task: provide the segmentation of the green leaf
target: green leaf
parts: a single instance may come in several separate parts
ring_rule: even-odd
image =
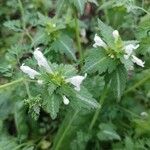
[[[76,150],[80,149],[81,150],[85,150],[86,149],[86,145],[90,137],[89,133],[86,133],[82,131],[78,131],[76,137],[71,144],[71,150]]]
[[[54,83],[50,83],[48,88],[47,89],[49,96],[53,94],[57,87]]]
[[[131,150],[132,150],[136,147],[134,147],[134,143],[130,137],[126,137],[125,140],[125,145],[126,149]]]
[[[108,46],[113,47],[114,47],[114,38],[112,34],[113,30],[114,32],[113,28],[112,28],[109,26],[105,24],[100,20],[98,18],[98,25],[100,29],[100,33],[101,33],[104,40],[108,45]]]
[[[25,111],[24,107],[23,102],[17,102],[16,105],[14,115],[15,119],[15,123],[17,131],[18,137],[22,140],[26,138],[27,138],[28,134],[28,128],[26,120]]]
[[[59,107],[60,103],[59,98],[57,95],[54,94],[50,96],[50,99],[47,99],[46,102],[46,110],[49,114],[50,113],[51,118],[54,119],[57,117],[57,113],[59,112]]]
[[[60,52],[62,54],[66,54],[70,59],[75,60],[76,60],[75,51],[73,47],[73,40],[67,35],[62,35],[60,38],[55,41],[52,45],[52,49],[53,49]]]
[[[113,124],[109,123],[105,124],[106,123],[103,123],[99,125],[100,130],[97,135],[99,139],[99,140],[103,141],[112,140],[121,140],[120,136],[119,136],[115,130],[115,126]]]
[[[92,109],[90,108],[94,109],[100,107],[99,104],[92,96],[88,91],[86,88],[82,87],[80,91],[78,92],[76,92],[76,94],[77,100],[81,108],[82,107],[87,108]]]
[[[21,26],[20,20],[12,20],[10,21],[6,21],[4,24],[4,26],[14,31],[18,32],[22,31]]]
[[[13,138],[9,136],[3,135],[0,137],[0,150],[11,150],[9,149],[13,150],[18,146],[16,138]]]
[[[118,66],[116,70],[114,70],[116,71],[112,73],[111,78],[111,85],[110,85],[116,98],[118,99],[116,100],[120,100],[121,97],[124,91],[126,84],[127,73],[125,68],[123,67],[125,66],[120,65],[122,66]]]
[[[32,142],[32,141],[27,142],[29,143],[25,142],[27,143],[22,143],[18,142],[18,139],[13,137],[14,136],[10,136],[8,135],[2,134],[0,137],[0,150],[32,150],[36,147],[32,146],[34,145]]]
[[[139,53],[145,55],[150,54],[150,43],[149,45],[150,41],[150,15],[146,15],[142,17],[139,24],[137,28],[137,31],[135,32],[137,40],[140,42],[140,48],[138,50]]]
[[[91,49],[91,51],[87,58],[86,57],[85,64],[83,70],[84,72],[91,73],[98,71],[100,74],[107,71],[108,69],[108,72],[112,72],[115,68],[116,67],[116,63],[114,59],[113,59],[108,56],[107,55],[105,51],[101,49]]]
[[[62,10],[64,3],[65,5],[66,0],[58,0],[57,3],[56,7],[57,5],[56,10],[56,15],[59,16],[59,15]]]
[[[38,96],[27,98],[29,99],[25,99],[24,102],[29,108],[29,113],[33,119],[37,120],[40,114],[40,110],[42,106],[42,100],[40,95],[36,95]]]
[[[74,1],[71,0],[75,7],[76,7],[80,14],[83,14],[84,12],[84,11],[86,0],[72,0]]]

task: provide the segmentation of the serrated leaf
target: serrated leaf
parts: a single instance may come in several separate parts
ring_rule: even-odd
[[[85,63],[83,70],[84,72],[91,73],[98,71],[100,74],[108,70],[108,72],[112,72],[115,69],[116,65],[116,64],[115,60],[107,56],[107,55],[104,50],[100,49],[91,49],[91,51],[88,57],[86,58]]]
[[[4,135],[3,134],[1,138],[0,136],[0,150],[8,150],[13,149],[11,150],[16,149],[17,145],[18,146],[16,138],[13,138],[9,136]]]
[[[80,91],[76,93],[77,101],[78,99],[79,105],[81,102],[81,107],[84,106],[82,107],[90,108],[94,109],[100,107],[99,103],[96,101],[88,91],[86,88],[82,87]]]
[[[62,35],[60,38],[55,41],[52,45],[52,49],[53,49],[60,52],[62,55],[63,53],[66,54],[70,59],[75,60],[76,60],[75,53],[75,51],[73,47],[73,43],[72,39],[68,36],[66,35]]]
[[[14,115],[15,123],[17,131],[18,136],[20,139],[24,139],[27,138],[28,132],[28,127],[26,121],[25,112],[23,102],[17,102],[14,111],[15,109]]]
[[[84,12],[84,11],[86,0],[72,0],[74,1],[71,0],[73,3],[75,7],[76,7],[80,14],[83,14]]]
[[[113,124],[109,123],[105,124],[106,123],[101,123],[99,127],[100,127],[100,130],[97,135],[99,139],[99,140],[103,141],[104,139],[104,141],[111,140],[121,140],[120,136],[119,136],[115,130],[115,126]]]
[[[57,3],[56,7],[57,5],[56,10],[56,15],[58,16],[60,13],[62,9],[64,4],[65,4],[66,0],[58,0]]]
[[[131,150],[135,149],[134,148],[134,144],[131,138],[130,137],[126,137],[125,140],[125,145],[126,149]]]
[[[50,84],[47,90],[49,95],[51,95],[55,92],[54,91],[57,87],[54,83],[50,83]]]
[[[127,59],[127,60],[123,57],[119,60],[125,65],[123,66],[127,69],[125,70],[130,70],[133,65],[134,65],[132,61],[133,60]]]
[[[101,131],[98,135],[98,137],[101,141],[102,139],[105,140],[111,140],[115,139],[116,140],[120,140],[120,137],[115,131],[111,130],[113,131],[106,130]]]
[[[8,28],[17,32],[18,32],[22,31],[21,26],[21,24],[19,20],[12,20],[10,21],[6,21],[4,24],[4,26]]]
[[[98,19],[98,25],[100,29],[100,32],[104,40],[108,45],[108,46],[113,47],[114,47],[113,44],[114,46],[113,42],[114,44],[114,38],[112,34],[113,30],[114,32],[113,28],[112,28],[104,23],[102,21]]]
[[[81,150],[85,150],[86,149],[86,145],[90,137],[89,133],[86,133],[82,131],[78,131],[76,137],[71,144],[71,150],[76,150],[80,149]]]
[[[59,112],[59,107],[60,103],[59,98],[57,95],[53,94],[53,96],[52,94],[50,98],[46,100],[46,111],[50,113],[51,118],[54,119],[57,117],[57,113]]]
[[[118,66],[116,70],[114,70],[116,71],[112,73],[111,78],[111,87],[115,96],[117,99],[117,100],[121,100],[120,99],[124,91],[126,84],[127,73],[125,68],[123,67],[125,66]]]

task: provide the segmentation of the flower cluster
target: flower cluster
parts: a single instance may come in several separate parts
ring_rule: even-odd
[[[125,45],[125,43],[122,47],[122,50],[124,54],[123,56],[125,60],[131,59],[132,62],[137,64],[138,65],[142,67],[144,67],[144,63],[146,62],[144,62],[140,59],[136,57],[133,53],[133,51],[137,49],[139,46],[139,44],[135,45],[137,44],[131,44]],[[96,34],[95,33],[94,41],[95,43],[93,45],[94,48],[101,47],[105,49],[108,49],[108,45],[100,38],[102,37],[100,37]],[[116,30],[115,29],[112,33],[112,37],[113,36],[115,41],[119,41],[117,40],[120,39],[120,36],[118,31]],[[114,58],[113,54],[112,56],[111,54],[111,58]]]
[[[53,75],[54,73],[52,69],[48,63],[46,59],[38,47],[34,52],[33,54],[35,59],[36,59],[39,67],[43,67],[47,73],[51,74]],[[83,80],[86,78],[87,74],[83,75],[85,76],[79,76],[81,75],[74,76],[70,78],[66,79],[65,80],[66,83],[71,83],[73,86],[74,84],[74,88],[76,91],[80,91],[80,86]],[[35,79],[36,75],[37,77],[40,76],[41,76],[41,74],[28,66],[25,66],[23,63],[20,67],[20,69],[32,79]],[[64,104],[67,105],[68,105],[70,101],[69,100],[65,95],[62,96]],[[39,84],[43,84],[43,80],[37,80],[38,85]]]

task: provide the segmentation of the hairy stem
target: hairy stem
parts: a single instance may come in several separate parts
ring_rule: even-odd
[[[31,95],[28,82],[26,81],[24,81],[25,86],[27,93],[28,97],[31,98]]]
[[[135,117],[140,118],[141,118],[141,117],[130,110],[121,106],[117,105],[115,106],[122,110],[130,114]]]
[[[21,1],[22,0],[18,0],[19,8],[21,13],[22,19],[22,26],[25,31],[26,26],[24,16],[24,12],[23,5]]]
[[[64,131],[59,140],[58,141],[57,146],[56,144],[55,150],[59,150],[61,147],[62,142],[65,137],[71,126],[79,111],[80,110],[76,110],[73,115],[69,121],[68,125],[66,126]]]
[[[22,23],[22,27],[24,31],[24,32],[26,35],[31,41],[32,43],[33,41],[33,39],[29,32],[26,28],[26,26],[25,17],[23,16],[25,16],[24,11],[23,5],[21,1],[22,0],[18,0],[19,7],[21,14]]]
[[[108,24],[109,24],[109,20],[107,8],[105,8],[104,11],[106,22]],[[106,0],[102,0],[102,3],[105,4]]]
[[[80,61],[81,63],[81,67],[83,63],[83,55],[80,41],[80,34],[79,23],[77,15],[77,13],[75,13],[75,30],[76,34],[77,46],[79,54]]]
[[[107,90],[107,84],[105,84],[104,89],[103,89],[101,97],[99,102],[100,106],[96,111],[93,117],[89,127],[89,130],[91,130],[95,124],[100,112],[103,105],[104,101],[106,97],[107,92],[108,88]]]
[[[149,74],[146,76],[141,80],[128,89],[124,92],[124,95],[134,90],[138,87],[145,83],[146,81],[150,79],[150,74]]]
[[[24,78],[19,78],[21,79],[18,79],[9,83],[7,83],[3,85],[0,86],[0,90],[4,89],[8,87],[19,83],[25,80]]]

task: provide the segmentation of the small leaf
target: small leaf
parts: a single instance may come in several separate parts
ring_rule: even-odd
[[[14,116],[15,120],[15,123],[17,131],[18,136],[20,139],[24,139],[27,138],[28,132],[28,128],[26,120],[25,111],[24,107],[23,102],[17,102],[15,108]]]
[[[115,96],[117,99],[118,100],[120,100],[121,97],[125,88],[126,84],[127,73],[125,68],[123,67],[125,66],[118,66],[116,70],[114,70],[116,71],[112,73],[111,78],[111,87],[113,91]]]
[[[50,99],[47,99],[46,102],[46,111],[50,113],[51,118],[54,119],[57,117],[57,113],[59,112],[59,108],[60,102],[59,101],[59,97],[54,94],[52,95],[51,95]]]
[[[66,0],[58,0],[57,3],[56,7],[57,5],[56,11],[56,15],[59,15],[62,10],[64,3],[65,5]]]
[[[98,18],[98,24],[100,29],[100,33],[101,33],[104,40],[110,47],[114,47],[114,43],[113,45],[114,42],[114,39],[112,34],[113,30],[114,29],[109,26],[105,24],[100,20]]]
[[[75,53],[75,51],[73,47],[73,43],[72,39],[68,36],[66,35],[62,35],[61,37],[52,44],[52,49],[53,49],[60,52],[61,54],[65,53],[70,59],[75,60],[76,60]]]
[[[74,7],[75,6],[81,15],[82,13],[83,15],[84,11],[86,0],[73,0]],[[71,1],[72,1],[72,0],[71,0]]]
[[[126,137],[125,140],[125,145],[126,149],[131,150],[135,149],[134,148],[134,144],[131,138],[130,137]]]
[[[100,107],[99,103],[96,101],[88,91],[86,88],[82,87],[80,91],[76,93],[76,96],[78,101],[80,105],[80,106],[88,108],[90,108],[94,109]]]
[[[4,26],[8,28],[17,32],[18,32],[22,31],[21,26],[21,24],[19,20],[12,20],[10,21],[6,21],[4,24]]]
[[[121,140],[120,136],[119,136],[115,130],[115,126],[111,123],[106,123],[108,124],[102,123],[99,125],[100,129],[100,130],[97,135],[99,139],[99,140],[103,141],[112,140]]]
[[[115,68],[116,67],[116,63],[115,60],[107,56],[107,55],[104,50],[100,49],[91,49],[91,51],[89,55],[86,59],[85,61],[85,65],[83,69],[84,72],[87,73],[85,72],[92,73],[98,71],[100,74],[108,70],[108,72],[112,72]]]

